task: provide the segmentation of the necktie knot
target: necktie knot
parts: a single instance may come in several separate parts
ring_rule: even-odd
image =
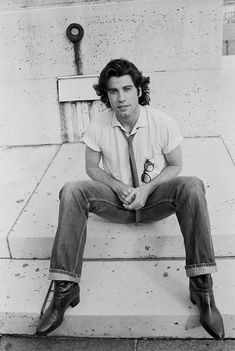
[[[128,137],[126,135],[126,138],[129,146],[130,145],[131,145],[133,141],[134,135],[135,134],[131,135]]]

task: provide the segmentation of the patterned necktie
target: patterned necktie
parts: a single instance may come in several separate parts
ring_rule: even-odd
[[[121,129],[122,132],[124,136],[127,141],[128,145],[128,149],[130,165],[133,183],[133,184],[135,188],[140,186],[138,176],[136,164],[133,147],[133,139],[135,135],[136,134],[133,134],[128,137],[126,136],[125,132]],[[137,224],[140,222],[141,218],[141,214],[140,210],[136,210],[136,222]]]

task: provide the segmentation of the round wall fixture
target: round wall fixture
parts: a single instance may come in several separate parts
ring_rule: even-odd
[[[69,25],[66,31],[66,34],[69,40],[73,42],[76,42],[81,41],[84,35],[84,31],[83,27],[79,24],[75,23],[73,23]]]

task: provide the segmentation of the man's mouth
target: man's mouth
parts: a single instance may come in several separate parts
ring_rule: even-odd
[[[117,109],[122,109],[120,110],[125,109],[129,107],[129,105],[121,105],[117,107],[119,108]]]

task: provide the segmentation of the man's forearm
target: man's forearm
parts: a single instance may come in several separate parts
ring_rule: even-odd
[[[115,179],[100,168],[95,166],[93,167],[88,167],[86,170],[87,173],[90,178],[94,180],[102,183],[108,186],[109,186],[114,192],[116,188],[119,182],[119,181]]]
[[[157,186],[164,182],[166,182],[175,177],[180,173],[181,169],[180,167],[176,166],[167,166],[167,167],[163,169],[161,173],[153,179],[152,178],[151,182],[147,183],[144,185],[142,185],[148,189],[149,196],[157,187]]]

